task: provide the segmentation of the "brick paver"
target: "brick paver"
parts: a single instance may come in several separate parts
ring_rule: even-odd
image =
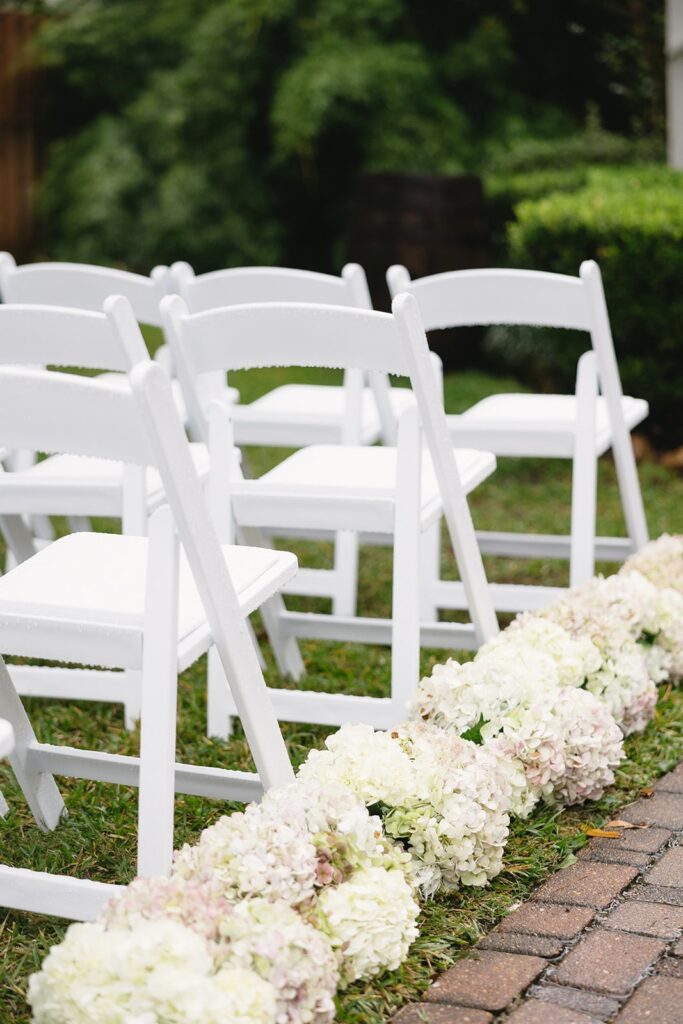
[[[510,1015],[506,1020],[513,1024],[549,1024],[548,1004],[542,1001],[528,1000]],[[596,1017],[572,1010],[557,1007],[552,1010],[552,1024],[596,1024]]]
[[[427,1001],[473,1007],[491,1011],[502,1010],[527,988],[546,967],[546,961],[538,957],[519,955],[490,951],[483,951],[472,958],[459,961],[436,981],[424,996]]]
[[[627,995],[648,969],[661,955],[666,947],[664,941],[654,938],[598,928],[579,941],[552,974],[552,980],[558,983],[581,987],[609,995]]]
[[[477,948],[504,952],[525,954],[547,958],[555,958],[561,955],[565,945],[562,940],[549,937],[524,934],[517,934],[510,932],[499,932],[493,931],[477,944]]]
[[[633,995],[616,1019],[615,1024],[681,1024],[683,1009],[683,980],[665,977],[647,978]]]
[[[645,882],[652,884],[674,887],[683,887],[683,847],[675,846],[668,850],[664,854],[654,867],[645,874]]]
[[[619,839],[592,838],[587,845],[591,848],[604,849],[617,849],[635,851],[645,853],[657,853],[671,838],[671,830],[650,826],[646,828],[623,829]]]
[[[485,1011],[470,1008],[421,1003],[405,1007],[392,1018],[394,1024],[490,1024],[494,1020],[493,1015]]]
[[[459,961],[432,984],[419,1004],[403,1008],[393,1019],[394,1024],[640,1024],[683,1024],[683,764],[653,785],[652,792],[612,815],[645,828],[618,828],[618,839],[591,838],[575,863],[558,872],[539,887],[525,904],[508,913],[467,958]]]
[[[627,865],[578,862],[555,874],[537,890],[531,899],[537,899],[583,905],[599,909],[607,907],[638,875],[637,868]]]
[[[535,900],[521,906],[520,908],[505,916],[494,931],[498,932],[507,931],[566,939],[572,939],[590,923],[594,916],[593,910],[584,907],[553,903],[546,904]]]
[[[683,908],[674,907],[658,903],[635,901],[619,904],[602,923],[604,927],[617,929],[667,939],[672,939],[677,937],[683,929]]]
[[[619,1002],[613,998],[601,995],[581,989],[550,984],[534,985],[528,992],[528,996],[557,1006],[570,1009],[577,1013],[585,1013],[600,1020],[612,1018],[619,1008]],[[554,1008],[549,1018],[552,1022],[554,1013]]]
[[[665,792],[656,792],[652,797],[640,799],[619,812],[619,818],[638,824],[644,823],[674,830],[683,830],[683,795],[674,794]]]

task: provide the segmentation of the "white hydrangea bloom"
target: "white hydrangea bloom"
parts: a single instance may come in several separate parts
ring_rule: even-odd
[[[431,676],[421,681],[413,707],[414,714],[458,735],[471,735],[493,748],[499,755],[518,760],[523,766],[529,791],[520,793],[512,811],[518,814],[527,813],[542,796],[549,796],[564,772],[565,761],[562,723],[555,709],[555,696],[558,689],[556,668],[553,659],[524,645],[516,645],[514,659],[500,646],[472,662],[461,664],[451,660],[434,668]]]
[[[312,920],[328,937],[340,960],[342,983],[347,984],[359,979],[367,979],[386,970],[396,970],[405,958],[412,943],[418,934],[417,920],[419,908],[413,897],[412,890],[403,873],[398,870],[387,871],[381,868],[368,868],[354,873],[349,880],[336,887],[328,887],[323,890],[312,913]]]
[[[278,816],[264,814],[257,805],[251,805],[244,811],[222,817],[213,825],[202,832],[199,842],[193,846],[185,845],[175,856],[173,872],[175,876],[190,879],[215,880],[221,885],[224,896],[232,901],[252,896],[263,896],[273,899],[282,899],[293,906],[312,898],[317,876],[317,856],[315,848],[298,822],[291,822]]]
[[[527,613],[517,617],[509,627],[480,649],[477,656],[478,660],[485,657],[495,650],[506,649],[510,657],[515,657],[510,645],[531,647],[551,657],[555,663],[558,684],[562,686],[582,686],[588,677],[600,669],[602,662],[602,657],[598,649],[588,636],[573,636],[559,624],[532,614]]]
[[[501,870],[502,855],[508,832],[508,812],[515,790],[523,788],[518,770],[476,746],[425,723],[409,722],[386,734],[363,725],[346,725],[326,741],[326,750],[312,752],[300,771],[300,779],[315,778],[326,787],[341,780],[381,815],[386,833],[410,854],[414,879],[424,894],[431,897],[438,889],[452,889],[460,883],[482,885]]]
[[[160,920],[141,923],[134,931],[103,928],[100,924],[72,924],[61,944],[50,951],[40,972],[30,977],[28,997],[36,1024],[226,1024],[276,1024],[276,994],[273,986],[251,971],[227,969],[216,971],[207,941],[177,922]]]
[[[553,798],[559,804],[570,805],[600,798],[606,788],[614,783],[614,770],[625,756],[621,731],[606,707],[591,694],[583,690],[563,688],[558,693],[557,707],[558,713],[564,724],[565,752],[565,770],[554,791]]]
[[[587,677],[586,688],[605,704],[626,735],[643,729],[653,714],[657,696],[655,683],[668,671],[669,657],[660,645],[654,648],[639,641],[645,627],[642,588],[634,588],[625,578],[614,576],[608,580],[596,579],[583,586],[569,591],[566,596],[550,605],[537,614],[560,624],[574,637],[589,637],[602,656],[602,666]],[[623,581],[615,584],[609,580]]]
[[[624,573],[635,571],[643,575],[659,588],[671,588],[683,595],[683,536],[664,534],[657,539],[649,543],[640,551],[628,558],[620,571]]]
[[[220,925],[221,940],[217,959],[223,966],[254,971],[271,984],[277,993],[277,1024],[328,1024],[335,1016],[334,996],[339,980],[337,957],[328,938],[286,904],[257,898],[243,901],[236,905],[232,914],[223,918]]]

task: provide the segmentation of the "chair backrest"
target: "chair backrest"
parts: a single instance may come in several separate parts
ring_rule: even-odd
[[[463,326],[499,324],[565,328],[588,332],[597,358],[601,390],[606,399],[614,431],[625,437],[625,427],[621,402],[622,390],[600,270],[596,262],[589,259],[581,264],[578,277],[528,270],[500,269],[470,270],[443,273],[412,281],[406,267],[394,265],[387,272],[387,281],[392,297],[405,292],[411,294],[417,299],[425,330],[433,330]]]
[[[228,306],[258,303],[307,303],[321,305],[342,306],[370,310],[372,303],[365,273],[359,264],[346,264],[339,276],[295,269],[275,267],[247,267],[226,269],[196,276],[189,263],[179,262],[172,265],[170,272],[172,286],[184,299],[190,312],[197,313]],[[390,400],[389,383],[386,376],[375,372],[367,376],[376,401],[385,440],[395,438],[396,426]],[[344,378],[347,389],[347,413],[355,421],[349,424],[348,435],[358,434],[360,429],[363,377],[354,371],[348,371]],[[205,391],[206,398],[213,397],[210,385]]]
[[[4,303],[37,304],[100,311],[106,298],[111,295],[123,295],[128,299],[137,321],[159,327],[159,304],[169,287],[169,269],[160,265],[153,269],[149,277],[117,269],[74,263],[48,262],[22,265],[18,267],[10,254],[4,251],[0,256],[0,297]]]
[[[345,264],[340,276],[279,267],[246,267],[225,269],[196,276],[189,263],[177,262],[170,268],[170,277],[173,287],[185,300],[190,311],[196,313],[222,307],[255,303],[286,302],[309,303],[372,309],[365,272],[358,264]]]
[[[174,403],[168,377],[158,364],[149,361],[135,367],[131,374],[131,386],[145,424],[146,436],[154,453],[167,498],[173,512],[176,527],[201,598],[210,628],[264,787],[288,784],[293,778],[289,757],[268,694],[264,679],[222,552],[217,534],[193,463],[184,429]]]
[[[0,305],[0,365],[23,365],[73,367],[84,369],[126,371],[148,358],[147,350],[129,302],[123,296],[111,296],[104,301],[104,312],[91,312],[86,310],[37,305]]]
[[[461,486],[450,440],[436,373],[414,297],[402,295],[395,300],[391,314],[340,307],[288,303],[242,305],[191,314],[180,296],[167,297],[162,303],[164,323],[180,380],[185,380],[188,393],[196,395],[195,382],[203,373],[270,366],[308,366],[362,370],[409,376],[415,393],[422,425],[440,485],[453,544],[459,564],[468,563],[486,591],[485,577],[464,493]],[[482,636],[496,631],[495,617],[487,595],[489,610],[480,624]]]

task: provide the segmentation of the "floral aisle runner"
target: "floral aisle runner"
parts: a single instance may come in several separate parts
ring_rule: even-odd
[[[30,981],[29,998],[36,1024],[324,1024],[334,1018],[334,995],[338,988],[400,966],[418,932],[419,900],[462,886],[483,886],[501,871],[511,814],[525,818],[539,801],[563,806],[601,797],[623,755],[623,736],[642,730],[654,714],[658,683],[683,678],[683,537],[664,536],[630,559],[614,577],[597,577],[537,614],[521,616],[466,664],[447,661],[421,682],[407,720],[386,733],[364,726],[344,726],[326,741],[326,749],[311,751],[293,786],[268,792],[261,803],[223,818],[176,854],[172,878],[135,881],[110,904],[96,924],[73,924]]]

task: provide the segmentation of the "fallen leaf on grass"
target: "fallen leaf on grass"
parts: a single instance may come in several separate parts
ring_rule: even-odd
[[[609,831],[599,828],[589,828],[584,830],[585,834],[590,837],[616,839],[621,837],[621,833],[616,831]]]
[[[646,829],[650,826],[646,824],[637,824],[622,820],[616,819],[606,823],[604,827],[606,828],[635,829]]]

